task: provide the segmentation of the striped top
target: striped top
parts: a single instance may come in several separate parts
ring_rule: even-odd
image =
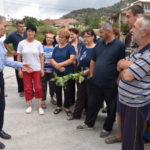
[[[119,83],[118,89],[119,91],[119,101],[124,104],[128,106],[135,107],[142,107],[150,103],[150,42],[148,45],[143,48],[143,49],[136,53],[134,53],[125,58],[134,63],[127,69],[134,75],[135,79],[133,81],[129,81],[121,80]]]

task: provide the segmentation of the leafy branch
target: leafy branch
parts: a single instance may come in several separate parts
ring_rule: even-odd
[[[85,79],[82,72],[79,73],[69,74],[61,77],[59,76],[55,73],[54,72],[54,77],[50,80],[53,81],[54,81],[57,86],[60,86],[66,88],[67,84],[68,81],[71,80],[75,80],[79,82],[80,83],[82,83]]]

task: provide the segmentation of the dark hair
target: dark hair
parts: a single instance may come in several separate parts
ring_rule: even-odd
[[[134,5],[130,6],[127,10],[131,10],[134,16],[138,14],[144,14],[144,10],[142,6],[138,5]]]
[[[47,32],[45,35],[43,42],[43,44],[45,47],[47,43],[46,42],[46,35],[49,34],[53,34],[54,36],[54,40],[53,45],[54,47],[57,43],[55,34],[51,32]]]
[[[83,31],[81,35],[84,36],[84,34],[87,34],[91,36],[94,36],[94,41],[96,44],[97,38],[95,32],[94,33],[93,29],[85,29],[87,30]]]
[[[16,21],[16,26],[18,26],[20,24],[25,24],[24,21],[20,20]]]
[[[79,35],[79,30],[75,28],[70,28],[69,31],[75,33],[73,34]]]
[[[28,24],[26,30],[26,31],[31,30],[37,32],[37,29],[35,25],[33,24]]]

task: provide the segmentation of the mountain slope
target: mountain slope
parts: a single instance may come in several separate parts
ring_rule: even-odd
[[[122,8],[126,7],[126,6],[135,1],[137,0],[124,0],[122,1],[117,3],[112,6],[107,7],[103,8],[96,9],[92,8],[82,9],[73,11],[63,16],[62,18],[72,18],[82,21],[88,16],[89,19],[93,19],[93,17],[106,17],[106,18],[111,16],[119,12],[121,9]]]

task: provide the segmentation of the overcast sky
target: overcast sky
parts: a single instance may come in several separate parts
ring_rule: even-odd
[[[19,18],[20,19],[24,17],[25,16],[32,16],[40,19],[51,18],[51,19],[58,18],[65,14],[69,13],[70,11],[85,8],[99,8],[109,6],[121,0],[13,0],[15,1],[10,0],[0,0],[1,1],[0,4],[3,1],[4,3],[4,11],[5,15],[15,18]],[[1,5],[0,7],[2,7],[2,3]]]

